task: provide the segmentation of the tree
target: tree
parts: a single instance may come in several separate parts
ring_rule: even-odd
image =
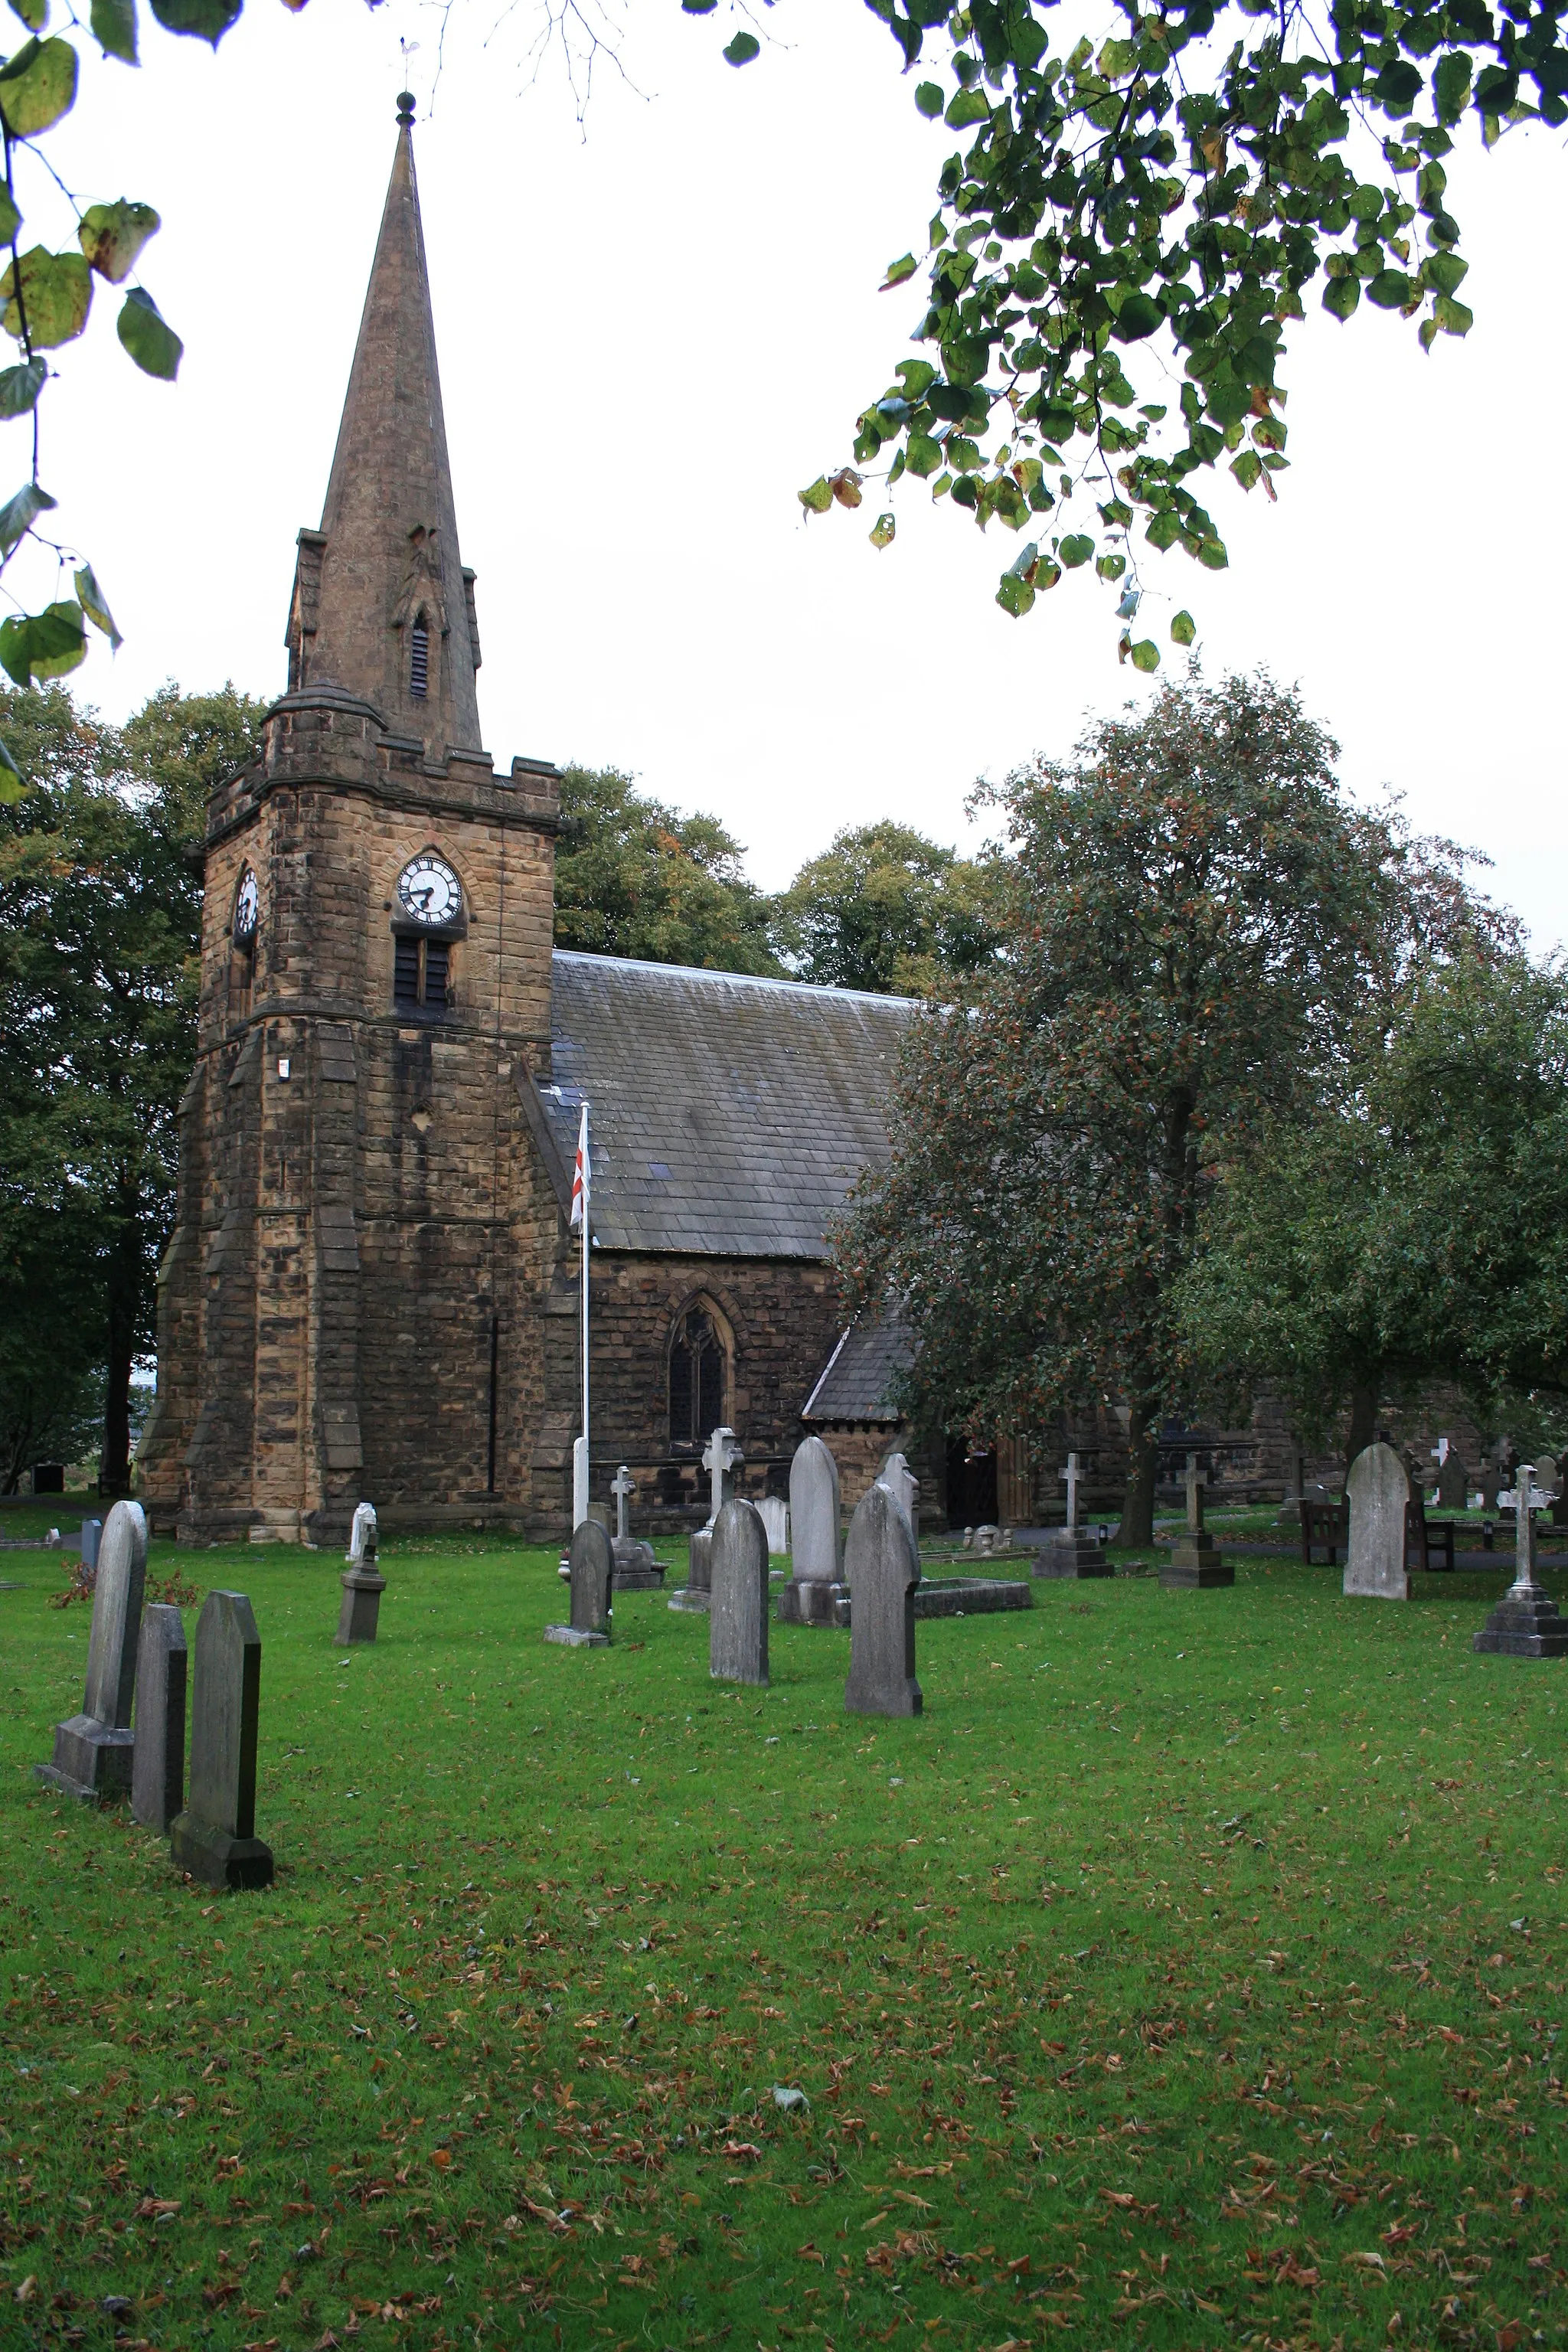
[[[1400,990],[1390,1018],[1376,1012],[1312,1115],[1297,1124],[1272,1118],[1231,1138],[1218,1163],[1205,1249],[1181,1278],[1175,1308],[1196,1364],[1214,1383],[1269,1381],[1287,1390],[1302,1425],[1321,1438],[1350,1403],[1349,1460],[1373,1439],[1379,1400],[1439,1381],[1456,1384],[1492,1424],[1568,1394],[1568,975],[1514,952],[1420,962]]]
[[[0,813],[0,1162],[4,1167],[0,1319],[52,1335],[64,1360],[102,1380],[101,1486],[110,1495],[128,1491],[132,1363],[153,1343],[155,1271],[171,1226],[176,1171],[175,1110],[194,1061],[201,898],[198,845],[205,790],[255,752],[263,705],[234,691],[186,698],[165,688],[123,730],[107,727],[56,687],[0,695],[0,722],[29,789]]]
[[[804,981],[857,990],[923,995],[946,990],[952,976],[977,970],[994,950],[984,868],[891,819],[840,831],[827,850],[803,866],[775,908],[773,936],[791,970]]]
[[[1290,693],[1260,677],[1208,685],[1197,673],[1163,689],[1149,712],[1094,725],[1070,767],[1041,761],[991,793],[1009,831],[1009,856],[998,859],[1001,950],[945,1013],[933,1010],[912,1024],[891,1108],[889,1163],[864,1184],[838,1243],[839,1263],[857,1306],[897,1297],[919,1342],[909,1402],[933,1420],[992,1436],[1102,1396],[1129,1409],[1131,1463],[1121,1539],[1150,1539],[1158,1423],[1184,1401],[1184,1363],[1173,1294],[1198,1244],[1207,1170],[1228,1139],[1265,1117],[1302,1117],[1370,995],[1388,994],[1415,949],[1488,928],[1464,889],[1458,852],[1407,838],[1394,812],[1362,814],[1343,799],[1332,775],[1336,747]]]
[[[768,905],[742,872],[743,850],[715,818],[701,814],[687,817],[637,792],[632,778],[616,770],[592,771],[568,765],[561,782],[562,823],[557,849],[554,937],[557,946],[601,954],[758,974],[780,971],[767,938]]]
[[[933,356],[905,359],[858,420],[853,459],[800,494],[809,510],[861,503],[864,468],[891,449],[889,486],[911,474],[985,524],[1039,530],[1003,573],[996,601],[1019,617],[1068,571],[1089,565],[1116,589],[1123,655],[1152,670],[1161,658],[1152,638],[1135,638],[1142,549],[1181,546],[1204,568],[1223,568],[1226,551],[1191,478],[1226,459],[1243,489],[1274,490],[1285,466],[1285,332],[1318,278],[1329,313],[1347,322],[1361,302],[1419,318],[1422,346],[1468,331],[1458,225],[1447,208],[1445,160],[1463,122],[1491,144],[1515,121],[1568,121],[1568,59],[1558,6],[1511,0],[1499,16],[1479,0],[1431,11],[1342,0],[1321,19],[1261,0],[1118,0],[1124,28],[1100,46],[1057,28],[1044,0],[977,0],[954,14],[940,0],[871,0],[911,68],[930,36],[947,43],[949,82],[920,80],[914,105],[970,139],[943,163],[931,232],[931,302],[917,333]],[[889,288],[916,275],[913,251],[889,266]],[[892,541],[895,516],[884,512],[870,535],[879,548]],[[1182,612],[1171,635],[1190,645],[1195,625]]]

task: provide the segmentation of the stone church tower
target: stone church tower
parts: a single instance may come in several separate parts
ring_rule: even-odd
[[[400,100],[397,147],[321,527],[301,531],[288,628],[289,690],[267,715],[260,759],[217,789],[208,805],[198,1060],[182,1105],[179,1221],[161,1273],[158,1396],[140,1452],[143,1495],[155,1526],[196,1541],[265,1529],[274,1539],[337,1540],[361,1496],[427,1523],[513,1515],[526,1495],[543,1385],[536,1294],[560,1250],[559,1209],[520,1113],[520,1086],[549,1068],[556,770],[524,759],[500,777],[479,740],[474,576],[460,561],[406,100]]]

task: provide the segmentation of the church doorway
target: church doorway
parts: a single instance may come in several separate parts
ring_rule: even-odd
[[[991,1447],[975,1444],[961,1437],[950,1440],[947,1449],[947,1517],[950,1528],[996,1524],[998,1515],[998,1477],[996,1454]]]

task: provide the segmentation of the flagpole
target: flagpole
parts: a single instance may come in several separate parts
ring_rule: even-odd
[[[574,1447],[573,1505],[573,1530],[587,1518],[589,1497],[589,1436],[590,1411],[589,1342],[591,1158],[589,1138],[589,1105],[583,1100],[572,1201],[572,1223],[580,1225],[582,1241],[581,1297],[581,1341],[582,1429]]]

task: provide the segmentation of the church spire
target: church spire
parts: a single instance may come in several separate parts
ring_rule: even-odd
[[[475,676],[479,659],[472,575],[460,563],[412,142],[413,97],[399,97],[397,144],[320,530],[302,532],[289,629],[290,688],[331,681],[373,704],[394,732],[420,737],[430,757],[480,748]]]

